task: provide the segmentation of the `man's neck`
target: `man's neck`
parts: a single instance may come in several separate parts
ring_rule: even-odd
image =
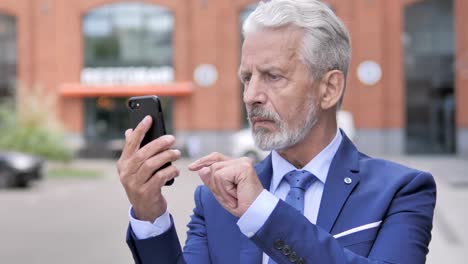
[[[276,151],[286,160],[297,168],[299,169],[303,167],[323,150],[332,141],[336,134],[337,128],[336,121],[332,120],[331,122],[321,124],[317,123],[309,132],[304,139],[295,145],[286,149]]]

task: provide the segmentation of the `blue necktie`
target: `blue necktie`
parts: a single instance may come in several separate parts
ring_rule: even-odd
[[[295,170],[291,171],[284,176],[284,178],[288,183],[290,185],[290,189],[286,197],[286,202],[295,208],[303,214],[304,212],[304,196],[305,192],[317,178],[314,175],[307,171],[301,171]]]
[[[290,189],[286,197],[286,202],[295,208],[303,214],[304,212],[304,195],[306,191],[317,179],[314,175],[307,171],[302,171],[294,170],[287,173],[284,178],[288,183],[290,185]],[[277,264],[270,257],[268,264]]]

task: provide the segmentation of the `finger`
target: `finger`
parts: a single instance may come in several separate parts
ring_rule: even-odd
[[[220,153],[215,152],[208,155],[197,160],[188,166],[188,169],[192,171],[197,171],[204,167],[206,167],[210,166],[215,163],[218,162],[229,160],[229,158],[224,155]]]
[[[133,131],[133,129],[127,129],[124,134],[125,138],[125,142],[124,146],[122,150],[121,158],[126,158],[128,157],[127,153],[129,153],[128,149],[128,145],[127,143],[129,140],[129,138]]]
[[[223,163],[226,162],[220,162],[208,167],[204,167],[198,172],[201,178],[204,183],[211,191],[218,201],[228,207],[236,208],[237,206],[236,192],[231,192],[234,186],[225,179],[223,170],[225,170]]]
[[[133,155],[128,163],[130,167],[129,170],[136,172],[144,165],[146,161],[157,154],[167,150],[175,143],[175,138],[170,135],[168,136],[163,136],[151,142],[140,149]],[[142,183],[146,182],[146,181],[161,165],[157,166],[157,167],[151,171],[147,173],[142,174],[143,180],[138,182]],[[179,152],[176,159],[180,158],[180,150]],[[163,165],[166,163],[164,161]]]
[[[164,186],[165,186],[166,182],[179,176],[180,173],[178,169],[174,166],[170,166],[168,167],[163,169],[154,174],[143,186],[143,188],[153,189],[152,190],[153,193],[157,193]]]
[[[174,136],[170,135],[164,135],[154,140],[147,144],[137,151],[138,153],[138,160],[140,160],[144,161],[159,153],[169,149],[170,148],[175,144],[175,140]]]
[[[198,173],[202,181],[207,187],[211,189],[210,187],[211,185],[211,169],[209,167],[205,167],[198,171]]]
[[[237,200],[237,188],[236,175],[238,172],[238,163],[234,160],[228,160],[230,161],[221,162],[216,164],[217,169],[216,167],[215,173],[220,173],[218,174],[225,176],[223,177],[224,181],[223,183],[224,189],[229,195]]]
[[[225,186],[225,189],[228,194],[235,199],[236,203],[236,206],[233,208],[237,207],[237,186],[233,184],[234,185]]]
[[[150,116],[146,116],[137,126],[126,138],[124,149],[122,153],[122,157],[126,158],[131,156],[132,154],[138,150],[141,143],[146,133],[150,127],[152,122],[152,120]]]
[[[252,161],[248,158],[240,158],[238,159],[231,159],[223,162],[219,162],[212,166],[215,168],[216,173],[221,173],[224,175],[225,181],[224,189],[231,197],[235,198],[236,202],[238,201],[237,185],[239,181],[238,177],[241,170],[245,172],[250,170],[255,172],[254,165]]]
[[[133,129],[127,129],[125,132],[125,138],[129,137],[129,136],[133,131]]]
[[[213,174],[218,170],[222,168],[224,165],[223,166],[224,161],[219,161],[221,162],[218,162],[211,164],[206,163],[207,166],[201,168],[198,172],[199,175],[204,184],[210,188],[211,190],[212,186],[214,190],[215,188],[213,178]]]
[[[237,196],[233,196],[233,195],[227,191],[230,190],[235,186],[233,182],[229,181],[229,177],[224,173],[229,173],[229,168],[225,168],[227,169],[222,169],[215,172],[212,178],[215,184],[214,184],[217,189],[217,192],[221,198],[222,202],[223,202],[232,208],[236,208],[237,206]]]
[[[211,167],[203,167],[202,169],[198,171],[198,173],[201,179],[205,185],[206,186],[210,189],[211,193],[213,194],[217,201],[224,201],[222,197],[219,193],[218,189],[215,184],[214,181],[212,173]]]
[[[124,161],[126,157],[124,157],[124,153],[129,152],[125,149],[129,147],[128,146],[127,144],[124,144],[122,151],[121,156],[119,159],[118,164],[122,163],[123,159]],[[131,134],[133,130],[134,129],[127,129],[124,134],[125,138],[125,142],[127,142],[128,138]],[[120,173],[120,167],[122,166],[118,166],[118,169]]]
[[[175,149],[176,150],[167,150],[160,153],[146,160],[140,167],[138,171],[135,176],[135,182],[139,184],[143,184],[147,182],[153,175],[158,170],[164,165],[169,162],[173,162],[180,158],[181,152]]]

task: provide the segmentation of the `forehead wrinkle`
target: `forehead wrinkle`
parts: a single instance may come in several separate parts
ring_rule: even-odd
[[[239,68],[239,73],[250,72],[254,70],[264,71],[265,69],[276,68],[289,71],[301,63],[299,51],[302,38],[304,34],[303,29],[294,27],[284,27],[276,29],[267,29],[264,31],[257,33],[264,34],[271,34],[272,38],[262,38],[257,35],[255,36],[256,33],[252,33],[252,38],[246,37],[246,42],[244,42],[243,47],[240,67]],[[263,41],[259,43],[257,42],[249,42],[247,45],[247,41],[254,41]],[[263,51],[258,52],[258,48]],[[257,47],[253,50],[251,49]]]
[[[280,41],[280,46],[278,46],[278,52],[281,56],[276,56],[269,58],[272,61],[267,61],[267,64],[271,64],[276,67],[281,69],[290,71],[297,67],[298,64],[301,63],[299,50],[302,37],[298,36],[300,33],[302,36],[302,32],[295,30],[290,31],[286,31],[287,39],[289,41]]]
[[[255,69],[261,72],[265,72],[273,70],[288,71],[300,61],[296,49],[292,47],[288,47],[286,52],[280,52],[280,56],[266,56],[259,61],[255,66]]]

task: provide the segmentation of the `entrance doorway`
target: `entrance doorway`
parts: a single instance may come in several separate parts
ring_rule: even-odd
[[[170,10],[162,6],[141,2],[125,1],[106,5],[90,10],[83,18],[82,25],[83,31],[85,68],[82,72],[81,82],[90,85],[100,87],[104,90],[110,86],[120,86],[135,87],[170,83],[173,82],[173,44],[174,16]],[[129,126],[129,118],[126,106],[126,99],[110,94],[104,97],[90,98],[84,99],[85,113],[85,137],[87,144],[87,155],[102,156],[109,152],[114,153],[119,151],[123,145],[123,133]],[[172,117],[173,98],[165,97],[161,98],[167,132],[173,133]]]
[[[406,118],[406,152],[410,154],[432,154],[455,153],[455,116],[454,83],[454,56],[455,52],[453,0],[425,0],[406,7],[404,15],[405,20],[403,41],[405,50]]]

